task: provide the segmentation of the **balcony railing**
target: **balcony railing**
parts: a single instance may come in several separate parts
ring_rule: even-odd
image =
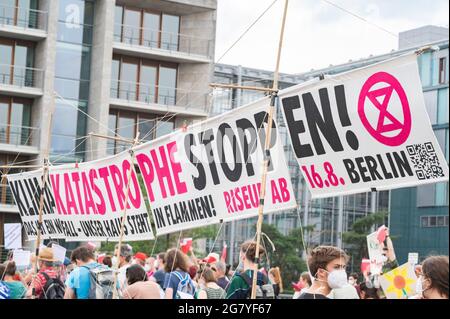
[[[11,65],[0,64],[0,84],[10,85],[22,87],[42,88],[43,79],[44,75],[44,70],[26,67]]]
[[[209,94],[203,92],[188,90],[184,90],[175,88],[138,83],[123,81],[112,80],[111,87],[111,98],[112,98],[135,102],[139,102],[149,104],[156,104],[170,106],[184,107],[187,109],[206,111],[206,107],[208,103],[208,98]]]
[[[35,128],[31,127],[0,124],[0,144],[5,144],[17,146],[32,146],[36,145],[39,139],[39,132],[40,132],[39,128]]]
[[[14,26],[26,29],[37,29],[47,31],[47,12],[43,11],[20,7],[12,7],[0,4],[0,26]]]
[[[9,185],[5,184],[0,184],[0,205],[13,205],[15,204],[14,201]]]
[[[114,36],[115,41],[127,44],[169,51],[174,51],[183,53],[211,58],[213,41],[206,39],[194,37],[182,34],[165,32],[162,31],[149,29],[126,25],[116,25]]]

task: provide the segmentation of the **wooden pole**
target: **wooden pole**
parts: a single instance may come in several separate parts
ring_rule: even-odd
[[[117,281],[119,265],[119,261],[121,248],[124,232],[124,227],[127,209],[127,204],[129,196],[130,185],[132,173],[134,170],[134,166],[135,154],[133,150],[133,147],[137,145],[139,136],[139,131],[138,131],[134,140],[133,145],[130,150],[132,153],[131,167],[127,178],[127,182],[125,194],[125,198],[123,212],[122,214],[120,233],[117,252],[116,254],[117,260],[115,266],[114,264],[115,270],[114,274],[113,299],[118,299]]]
[[[258,216],[256,236],[256,242],[255,265],[252,281],[251,299],[256,299],[256,289],[259,258],[260,256],[259,252],[261,240],[261,231],[263,219],[264,204],[266,191],[266,183],[269,159],[267,155],[270,146],[273,118],[275,111],[276,100],[278,96],[278,82],[279,70],[283,40],[289,0],[285,0],[285,4],[280,35],[276,66],[274,74],[274,79],[271,100],[268,115],[268,119],[265,142],[263,167],[262,174],[262,180],[260,188],[260,201],[258,211]]]
[[[134,140],[126,139],[118,137],[109,136],[95,133],[92,132],[88,134],[91,136],[98,137],[100,138],[109,139],[125,142],[130,144],[134,144]]]
[[[43,168],[43,166],[41,165],[0,165],[0,169],[5,169],[22,168]]]
[[[230,84],[211,83],[211,84],[208,85],[214,88],[226,88],[233,89],[250,90],[266,92],[272,93],[277,91],[272,88],[257,87],[249,86],[242,86]]]
[[[39,209],[38,225],[36,243],[36,247],[35,252],[36,256],[35,261],[33,267],[32,290],[32,299],[35,299],[36,295],[35,287],[35,283],[37,274],[37,265],[38,261],[39,249],[41,241],[41,233],[43,217],[44,196],[48,178],[49,168],[49,152],[51,145],[51,131],[52,127],[53,115],[55,104],[54,100],[53,108],[50,112],[50,118],[48,131],[47,142],[47,146],[45,150],[44,159],[43,174],[43,178],[40,196]]]

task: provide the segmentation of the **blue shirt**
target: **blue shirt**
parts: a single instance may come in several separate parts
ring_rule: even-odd
[[[75,268],[70,274],[65,283],[67,287],[73,289],[78,299],[88,299],[89,295],[90,287],[90,277],[89,268],[95,268],[101,265],[95,262],[93,262],[83,266]]]
[[[165,277],[164,288],[165,291],[168,287],[173,289],[173,293],[172,298],[176,300],[176,295],[177,293],[180,280],[174,273],[175,271],[171,273],[166,273]],[[189,274],[185,272],[181,271],[176,271],[181,277],[186,278],[186,276],[190,278]]]

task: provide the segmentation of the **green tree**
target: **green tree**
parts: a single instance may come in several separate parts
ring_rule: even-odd
[[[278,229],[275,226],[267,224],[262,224],[262,232],[270,238],[275,247],[275,251],[272,251],[272,248],[268,240],[262,235],[262,243],[265,247],[267,251],[266,266],[271,267],[279,267],[281,272],[285,292],[292,292],[291,282],[297,282],[297,281],[301,273],[307,270],[305,261],[300,257],[305,248],[301,239],[301,231],[299,228],[293,230],[286,236],[280,233]]]
[[[359,219],[355,222],[353,224],[350,231],[343,233],[343,242],[349,245],[348,251],[352,258],[350,267],[351,271],[358,271],[362,259],[368,257],[367,242],[366,236],[373,232],[371,230],[385,224],[388,213],[386,212],[379,212],[371,214]]]

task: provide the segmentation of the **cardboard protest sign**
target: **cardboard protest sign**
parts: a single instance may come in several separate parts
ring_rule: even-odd
[[[370,272],[373,274],[380,274],[381,272],[384,261],[386,258],[382,255],[383,251],[384,243],[379,241],[379,233],[380,232],[376,231],[367,236],[367,244],[370,263]]]
[[[385,274],[379,278],[380,284],[385,294],[387,299],[406,299],[416,293],[416,288],[417,278],[415,274],[413,266],[409,263],[407,263]]]
[[[27,236],[27,240],[35,240],[37,236],[39,211],[43,174],[43,170],[39,170],[9,175],[7,175],[8,182],[14,199],[19,211],[24,229]],[[42,215],[43,221],[41,232],[42,239],[61,238],[65,238],[64,227],[54,210],[55,204],[50,184],[47,180],[46,186],[43,192],[44,196]]]
[[[148,214],[130,153],[124,152],[114,156],[86,163],[57,166],[50,168],[50,181],[54,197],[56,211],[60,219],[67,223],[66,236],[66,241],[102,241],[106,240],[115,241],[119,240],[121,221],[125,204],[127,208],[123,240],[130,241],[154,239]],[[126,191],[130,169],[131,175],[128,200],[126,204]]]
[[[136,159],[143,177],[153,213],[157,235],[234,220],[256,216],[258,211],[264,149],[269,98],[264,99],[224,114],[193,125],[135,148]],[[270,160],[267,177],[264,213],[296,208],[296,203],[287,166],[285,161],[283,147],[274,121],[270,140],[270,148],[267,154]]]
[[[53,256],[56,261],[59,262],[63,263],[65,259],[66,255],[66,248],[56,244],[52,244]]]
[[[20,250],[14,250],[13,253],[13,260],[15,263],[17,267],[23,267],[25,268],[29,266],[30,264],[31,253],[30,251]]]
[[[408,253],[408,263],[409,263],[414,266],[418,264],[419,258],[419,254],[417,253]]]
[[[22,248],[22,225],[19,223],[7,223],[9,224],[4,224],[4,243],[5,249],[15,249]]]
[[[447,163],[434,134],[426,111],[420,78],[419,77],[416,54],[412,53],[401,57],[356,70],[297,85],[280,92],[283,114],[295,154],[313,198],[319,198],[367,192],[373,190],[384,190],[447,181],[449,175]]]

